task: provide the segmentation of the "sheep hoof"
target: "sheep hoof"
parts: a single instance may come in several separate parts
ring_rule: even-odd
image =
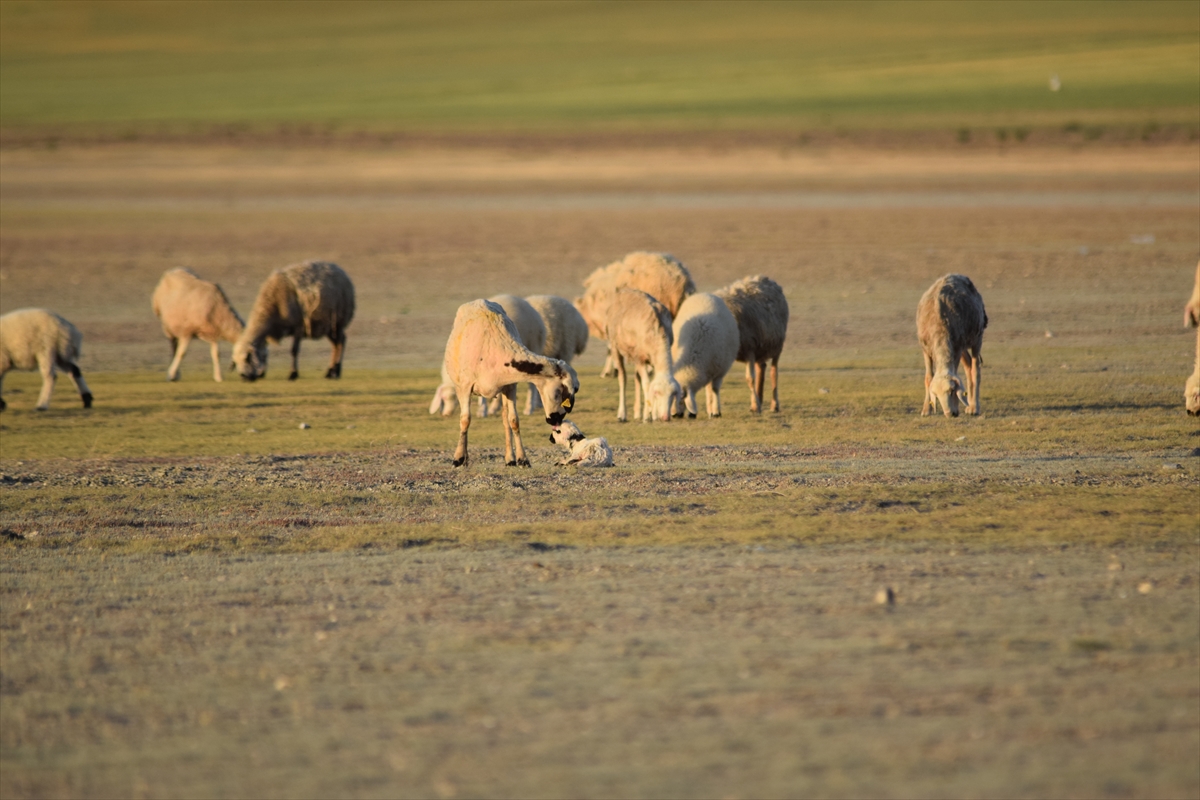
[[[291,381],[297,380],[299,376],[298,371],[294,370],[288,375],[288,380]]]
[[[465,465],[468,459],[464,456],[465,457],[456,459],[452,462],[454,467],[459,467]]]
[[[93,395],[89,392],[81,395],[82,402],[85,409],[88,409],[92,407],[93,399]]]
[[[698,416],[697,415],[696,413],[689,412],[687,415],[688,419],[694,419]]]
[[[527,458],[523,458],[519,460],[511,461],[506,462],[506,466],[513,466],[530,467],[531,465]]]
[[[340,365],[337,367],[330,367],[327,372],[325,376],[326,379],[340,379]]]
[[[1,398],[0,400],[0,411],[2,411],[6,409],[6,403]]]
[[[709,415],[713,418],[719,418],[722,416],[721,413],[715,413],[711,415]]]

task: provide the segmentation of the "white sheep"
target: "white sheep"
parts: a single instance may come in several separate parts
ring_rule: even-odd
[[[644,291],[664,305],[673,317],[685,299],[695,292],[695,286],[686,267],[671,254],[635,251],[608,265],[594,270],[583,282],[585,293],[574,302],[584,317],[592,334],[603,339],[603,328],[607,318],[607,311],[602,299],[617,288],[630,288]],[[601,377],[611,376],[614,364],[611,347]]]
[[[642,421],[669,420],[672,402],[681,397],[681,390],[673,375],[671,348],[673,340],[671,315],[660,302],[640,290],[623,288],[613,291],[605,301],[607,315],[603,337],[608,341],[616,362],[619,397],[617,420],[626,422],[626,360],[632,362],[635,374],[635,412]]]
[[[750,408],[753,413],[761,413],[766,369],[769,361],[772,389],[771,411],[780,412],[778,389],[778,362],[785,342],[789,317],[789,307],[780,284],[767,277],[758,275],[746,277],[714,293],[725,301],[737,323],[739,334],[739,346],[736,360],[746,363],[746,379],[750,389]]]
[[[533,353],[521,343],[515,325],[500,305],[486,300],[476,300],[459,306],[445,352],[444,371],[453,384],[460,409],[460,438],[454,454],[454,466],[468,463],[468,430],[470,423],[470,398],[473,393],[487,399],[502,395],[502,416],[505,433],[505,461],[508,466],[530,466],[520,437],[519,422],[515,407],[516,383],[529,381],[534,384],[541,397],[547,422],[552,425],[559,424],[572,407],[579,388],[578,378],[569,364]]]
[[[214,381],[222,382],[218,345],[220,341],[236,342],[244,328],[244,323],[219,285],[202,279],[188,268],[175,268],[164,273],[152,295],[152,307],[162,326],[164,334],[171,342],[173,359],[168,369],[168,380],[175,381],[179,378],[180,366],[192,338],[197,338],[210,344]]]
[[[93,396],[84,379],[78,364],[81,352],[82,334],[65,318],[44,309],[19,309],[0,316],[0,383],[9,369],[30,370],[39,369],[42,376],[42,385],[36,408],[40,411],[48,409],[58,369],[63,369],[71,375],[86,409],[92,406]],[[0,397],[0,410],[6,409],[6,403]]]
[[[325,378],[340,378],[347,330],[355,311],[355,294],[353,285],[346,273],[337,265],[329,262],[304,262],[279,269],[272,273],[262,285],[242,334],[235,343],[233,353],[234,366],[244,379],[252,381],[265,376],[267,367],[267,341],[275,343],[285,337],[293,336],[291,381],[298,377],[298,358],[302,339],[327,337],[332,343],[331,360]]]
[[[571,302],[561,297],[550,295],[533,295],[525,298],[529,305],[536,311],[543,321],[546,333],[544,346],[541,351],[543,355],[561,360],[569,364],[586,349],[589,337],[589,330],[585,319]],[[526,407],[526,415],[540,408],[540,401],[535,391],[529,394],[530,403]]]
[[[1200,329],[1198,329],[1195,367],[1193,373],[1187,380],[1185,384],[1185,406],[1189,415],[1200,416]],[[1185,307],[1184,318],[1185,325],[1200,328],[1200,264],[1198,262],[1195,282],[1192,296]]]
[[[725,302],[714,294],[692,294],[683,302],[673,323],[673,344],[671,350],[674,374],[684,396],[677,416],[682,416],[685,404],[688,416],[693,418],[697,415],[696,392],[703,386],[706,390],[706,409],[709,417],[721,417],[720,390],[723,380],[733,363],[739,350],[739,335],[737,322]]]
[[[561,465],[573,465],[585,467],[613,467],[613,453],[606,439],[602,437],[587,438],[573,422],[565,420],[553,427],[549,438],[551,442],[565,447],[568,451],[566,457],[556,464]]]
[[[916,318],[918,337],[922,347],[925,365],[925,397],[921,415],[928,416],[940,402],[945,416],[958,416],[960,395],[970,415],[980,414],[979,396],[982,360],[981,351],[983,332],[989,323],[982,298],[968,277],[956,274],[949,274],[936,281],[924,294],[919,302]],[[960,361],[966,378],[965,388],[957,372]]]

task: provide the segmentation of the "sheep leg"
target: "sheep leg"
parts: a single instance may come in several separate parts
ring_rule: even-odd
[[[0,411],[2,411],[6,408],[6,404],[4,400],[0,396]],[[2,380],[3,378],[4,372],[0,372],[0,384],[2,384]]]
[[[693,419],[697,417],[697,405],[695,397],[695,392],[690,388],[684,390],[683,404],[686,410],[688,418]]]
[[[968,406],[967,413],[977,417],[980,413],[980,385],[982,360],[978,352],[969,352],[964,358],[964,365],[967,378]],[[966,362],[969,357],[969,366]]]
[[[755,383],[754,387],[755,405],[755,413],[761,413],[763,405],[764,390],[767,362],[764,360],[755,362]]]
[[[60,360],[58,364],[60,368],[64,369],[71,377],[76,387],[85,408],[91,408],[93,400],[93,396],[88,387],[80,369],[77,365],[72,362],[64,361]]]
[[[468,431],[470,424],[470,392],[455,391],[461,411],[460,416],[460,437],[454,454],[453,467],[463,466],[468,463]]]
[[[708,414],[712,418],[717,418],[721,417],[720,391],[723,381],[723,376],[715,379],[706,387],[706,402]]]
[[[219,382],[223,382],[220,366],[219,347],[217,341],[213,341],[210,345],[213,367],[213,373],[214,381]]]
[[[518,466],[529,467],[530,463],[524,450],[519,428],[519,417],[516,404],[517,387],[514,383],[503,390],[502,402],[505,419],[506,445],[506,466]]]
[[[292,370],[287,380],[293,381],[297,379],[299,375],[298,370],[298,360],[302,337],[298,335],[293,336],[292,355]]]
[[[756,367],[755,362],[751,359],[746,362],[746,381],[750,391],[750,409],[752,413],[760,413],[760,406],[758,400],[755,394],[755,382],[754,375]]]
[[[344,334],[340,333],[329,337],[332,344],[331,357],[330,365],[325,376],[328,379],[336,379],[340,378],[341,372],[341,364],[345,346],[345,338]]]
[[[534,384],[529,383],[527,400],[524,413],[528,416],[539,410],[543,407],[539,393]]]
[[[626,392],[626,375],[625,362],[623,357],[618,352],[615,357],[617,370],[618,388],[618,397],[619,395],[617,418],[618,422],[626,422],[627,418],[625,398]]]
[[[931,397],[930,386],[933,375],[933,367],[931,355],[926,352],[923,355],[925,367],[925,373],[924,380],[925,392],[921,415],[928,416],[935,407],[933,398]]]
[[[181,363],[190,344],[191,335],[184,335],[180,337],[172,337],[172,341],[174,348],[174,357],[168,369],[168,381],[178,381]]]
[[[43,358],[39,360],[39,365],[42,377],[42,386],[37,405],[36,410],[43,411],[48,409],[51,397],[56,380],[56,368],[54,358]]]
[[[772,390],[772,412],[778,412],[782,409],[779,402],[778,387],[778,358],[773,358],[771,362],[770,371]]]

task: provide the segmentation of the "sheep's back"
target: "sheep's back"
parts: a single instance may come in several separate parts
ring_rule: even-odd
[[[490,298],[490,302],[499,305],[507,316],[514,324],[519,335],[519,341],[529,350],[536,354],[543,354],[547,335],[547,327],[538,311],[524,299],[513,295],[503,294]]]
[[[739,335],[739,345],[736,360],[746,362],[778,359],[784,346],[789,318],[789,308],[782,287],[772,279],[761,275],[744,278],[713,293],[725,301],[737,324]]]
[[[70,362],[76,362],[81,354],[82,335],[74,325],[59,315],[44,309],[35,308],[15,310],[0,317],[0,361],[6,368],[11,367],[27,370],[38,368],[37,355],[51,354]]]
[[[923,295],[918,305],[917,318],[918,338],[925,347],[935,347],[943,343],[950,345],[955,351],[979,346],[988,321],[982,297],[967,276],[950,274],[935,281]]]
[[[339,266],[330,262],[306,262],[286,267],[279,271],[294,297],[303,321],[306,335],[312,338],[318,338],[346,328],[352,320],[355,310],[355,291],[350,278]]]
[[[551,295],[534,295],[525,299],[541,317],[544,323],[546,334],[543,354],[569,363],[577,355],[581,354],[586,348],[589,335],[588,325],[580,311],[569,301],[563,298]]]

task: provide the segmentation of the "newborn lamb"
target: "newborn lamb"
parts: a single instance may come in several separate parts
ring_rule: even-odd
[[[567,465],[609,467],[613,466],[612,451],[605,438],[587,438],[573,422],[565,421],[553,426],[550,441],[568,448],[568,455],[558,465]]]

